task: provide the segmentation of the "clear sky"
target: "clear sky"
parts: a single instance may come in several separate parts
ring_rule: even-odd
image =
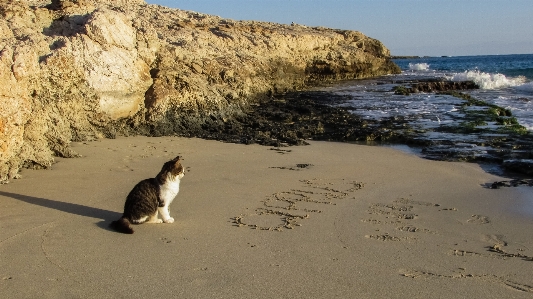
[[[381,41],[391,50],[392,55],[443,56],[506,54],[533,54],[533,0],[324,0],[320,1],[316,0],[144,0],[149,3],[214,15],[235,20],[250,20],[265,21],[288,24],[292,22],[309,26],[320,26],[343,29],[356,30]]]

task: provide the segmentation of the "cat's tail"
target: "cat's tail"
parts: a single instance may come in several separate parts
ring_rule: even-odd
[[[111,222],[110,227],[114,229],[119,232],[127,234],[132,234],[135,232],[134,231],[131,226],[131,224],[128,218],[126,217],[121,217],[120,219],[115,221]]]

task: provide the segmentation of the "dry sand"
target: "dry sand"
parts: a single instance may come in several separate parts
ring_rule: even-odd
[[[227,144],[221,142],[171,137],[155,138],[133,137],[74,144],[74,149],[84,156],[77,159],[58,159],[52,170],[24,171],[22,179],[0,186],[0,298],[362,298],[531,298],[533,294],[533,193],[527,188],[487,189],[485,184],[502,179],[486,173],[475,164],[430,161],[390,148],[312,141],[310,146],[273,149],[264,146]],[[182,181],[180,193],[171,206],[171,214],[177,221],[173,224],[144,224],[135,226],[135,235],[124,235],[108,229],[109,222],[120,217],[126,195],[139,180],[155,176],[164,162],[178,154],[183,155],[187,173]]]

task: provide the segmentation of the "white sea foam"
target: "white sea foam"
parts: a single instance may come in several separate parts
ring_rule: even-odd
[[[430,66],[426,63],[409,63],[409,70],[414,71],[428,71]]]
[[[492,73],[486,73],[475,70],[473,71],[466,71],[462,73],[458,73],[451,76],[451,80],[456,81],[472,81],[479,85],[481,89],[499,89],[509,87],[513,87],[525,84],[525,77],[508,78],[504,75],[499,73],[494,74]]]

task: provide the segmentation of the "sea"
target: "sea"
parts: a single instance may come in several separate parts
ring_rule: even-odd
[[[396,64],[400,66],[402,70],[401,76],[418,76],[441,77],[455,81],[474,81],[481,89],[469,93],[474,97],[510,110],[520,123],[529,130],[533,131],[533,54],[525,54],[523,55],[505,55],[471,56],[445,57],[395,60]]]
[[[449,115],[456,110],[459,102],[456,98],[437,96],[433,94],[414,94],[407,96],[395,95],[391,90],[400,83],[412,80],[441,79],[456,81],[474,81],[481,89],[462,91],[478,99],[510,110],[519,123],[529,131],[533,131],[533,54],[512,55],[463,56],[451,57],[425,57],[393,60],[402,70],[401,74],[366,80],[359,80],[351,81],[329,88],[329,91],[349,96],[353,99],[344,105],[350,106],[353,112],[365,118],[377,119],[400,115],[405,116],[416,115],[413,119],[421,126],[435,126],[454,121]]]
[[[494,140],[505,138],[507,133],[502,133],[502,124],[494,120],[478,124],[473,133],[452,131],[444,129],[466,123],[468,116],[474,110],[481,111],[489,107],[476,106],[462,107],[464,100],[447,94],[431,93],[413,93],[409,95],[396,95],[393,89],[399,85],[405,86],[420,80],[428,80],[474,81],[480,89],[459,90],[477,99],[510,110],[513,116],[523,128],[522,132],[527,133],[511,138],[522,145],[518,148],[512,144],[506,144],[507,148],[514,148],[510,155],[530,159],[531,146],[522,144],[531,144],[533,129],[533,54],[516,55],[465,56],[449,57],[422,57],[393,60],[402,69],[401,73],[377,78],[348,81],[321,89],[346,99],[335,105],[348,108],[351,112],[372,123],[399,119],[407,122],[410,132],[417,132],[416,141],[420,144],[430,144],[430,146],[418,147],[412,143],[408,145],[388,144],[384,142],[364,142],[370,145],[385,145],[392,146],[432,159],[454,156],[459,160],[494,161],[501,158],[494,154],[499,151],[500,146],[493,147]],[[489,172],[499,173],[498,169]]]

